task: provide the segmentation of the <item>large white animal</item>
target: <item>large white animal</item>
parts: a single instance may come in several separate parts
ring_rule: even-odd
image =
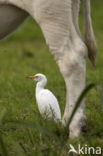
[[[54,56],[55,59],[64,78],[66,86],[66,106],[62,122],[65,126],[69,118],[74,107],[76,101],[78,97],[84,88],[85,86],[86,63],[87,54],[88,55],[93,65],[95,64],[95,58],[97,50],[96,44],[92,27],[90,12],[90,0],[84,0],[85,20],[85,43],[82,39],[78,24],[78,20],[79,6],[80,0],[0,0],[0,40],[6,36],[16,29],[30,14],[33,18],[37,21],[41,28],[45,37],[46,42],[49,47],[51,52]],[[69,128],[70,132],[70,137],[73,138],[78,136],[82,130],[85,125],[85,100],[83,100],[80,107],[74,117]]]

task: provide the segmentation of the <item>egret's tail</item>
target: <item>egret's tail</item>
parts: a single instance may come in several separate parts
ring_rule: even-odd
[[[88,50],[88,55],[91,62],[94,67],[95,65],[95,61],[98,50],[97,51],[97,46],[94,33],[93,31],[91,17],[90,2],[90,0],[84,0],[84,12],[85,16],[84,14],[85,18],[85,42],[87,46]]]

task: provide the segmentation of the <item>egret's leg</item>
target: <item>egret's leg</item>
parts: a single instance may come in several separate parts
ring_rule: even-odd
[[[45,37],[46,41],[47,45],[48,44],[51,51],[54,56],[59,67],[61,72],[63,75],[66,85],[66,106],[63,118],[63,123],[65,126],[69,118],[74,107],[76,101],[78,97],[84,88],[85,86],[85,81],[86,63],[86,59],[87,53],[86,48],[83,42],[79,36],[76,30],[73,22],[72,7],[72,0],[47,0],[42,0],[35,4],[38,5],[35,7],[34,14],[32,11],[32,15],[37,21],[40,25]],[[70,126],[70,137],[76,137],[80,134],[81,130],[85,123],[85,105],[84,101],[83,101],[72,122]]]

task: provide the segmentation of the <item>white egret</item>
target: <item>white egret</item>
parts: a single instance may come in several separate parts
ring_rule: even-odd
[[[43,88],[46,86],[47,80],[46,76],[42,74],[37,74],[33,76],[29,76],[28,78],[32,79],[37,82],[36,87],[36,100],[38,105],[38,109],[39,109],[41,115],[45,118],[47,117],[49,119],[53,118],[56,121],[60,121],[61,119],[61,113],[57,99],[54,95],[50,90]]]

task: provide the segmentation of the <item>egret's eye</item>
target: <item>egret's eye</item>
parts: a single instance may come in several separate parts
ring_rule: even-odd
[[[39,77],[37,78],[40,80],[43,78]]]

